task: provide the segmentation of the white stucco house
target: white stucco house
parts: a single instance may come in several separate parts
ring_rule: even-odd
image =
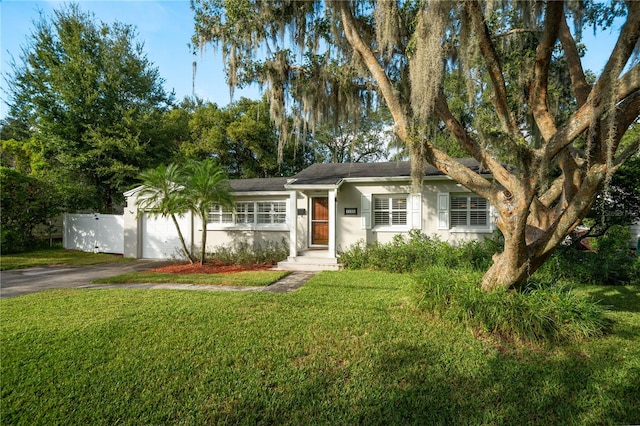
[[[340,251],[360,241],[367,243],[390,241],[395,235],[408,233],[412,229],[417,229],[428,235],[438,235],[444,240],[453,243],[463,240],[480,239],[495,231],[492,208],[486,200],[469,191],[430,165],[425,167],[422,189],[418,192],[412,191],[410,162],[387,162],[380,163],[314,164],[290,178],[239,179],[230,181],[235,197],[235,212],[216,208],[210,212],[208,223],[204,224],[189,215],[180,218],[181,227],[188,243],[197,245],[202,227],[206,225],[208,248],[242,242],[257,244],[266,241],[285,241],[289,248],[289,258],[278,266],[286,269],[338,269],[337,256]],[[129,257],[148,258],[167,258],[177,255],[179,246],[173,223],[168,219],[155,219],[138,214],[136,203],[138,189],[125,193],[127,203],[124,214],[124,255]],[[478,171],[478,163],[472,159],[461,159],[462,163]]]

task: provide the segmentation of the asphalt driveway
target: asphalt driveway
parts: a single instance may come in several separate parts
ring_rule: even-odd
[[[96,279],[132,272],[147,270],[167,264],[169,262],[139,259],[128,263],[106,264],[78,267],[36,267],[24,269],[4,271],[0,271],[0,298],[12,297],[41,291],[49,289],[64,288],[77,288],[86,286]]]
[[[171,263],[167,261],[145,260],[139,259],[128,263],[107,264],[79,267],[38,267],[0,272],[0,298],[5,298],[23,295],[51,289],[70,288],[100,288],[104,289],[117,288],[179,289],[184,290],[217,291],[244,291],[282,293],[295,291],[304,284],[318,272],[296,271],[266,287],[240,287],[175,284],[129,284],[107,285],[89,285],[93,280],[117,275],[125,273],[142,271],[162,266]]]

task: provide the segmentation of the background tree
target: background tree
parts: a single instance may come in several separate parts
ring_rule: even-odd
[[[313,133],[312,138],[316,154],[316,162],[327,163],[368,162],[385,161],[389,155],[389,149],[395,139],[392,131],[391,118],[386,109],[381,108],[376,111],[371,111],[355,120],[341,120],[336,116],[336,122],[330,122],[319,124]]]
[[[243,98],[223,108],[211,103],[184,104],[186,108],[190,108],[188,124],[189,138],[180,144],[179,152],[186,159],[214,159],[225,168],[225,172],[232,178],[246,178],[284,176],[291,176],[310,163],[309,156],[304,153],[305,146],[297,146],[290,144],[284,148],[283,162],[278,163],[278,139],[277,132],[270,119],[266,101],[257,101]]]
[[[77,4],[73,4],[56,11],[52,20],[42,16],[22,51],[20,61],[12,64],[11,73],[6,76],[9,96],[9,123],[20,123],[19,128],[28,129],[41,147],[45,164],[38,172],[50,182],[66,187],[64,192],[70,199],[81,200],[75,207],[109,211],[121,198],[121,192],[133,183],[140,170],[156,164],[172,155],[172,148],[162,136],[154,132],[165,108],[172,98],[162,88],[163,81],[144,53],[142,44],[135,40],[136,34],[133,27],[117,23],[110,25],[96,22],[92,14],[82,12]]]
[[[184,169],[175,162],[167,166],[160,165],[153,169],[149,169],[142,172],[138,177],[141,182],[142,187],[137,195],[137,207],[142,214],[147,214],[153,217],[170,217],[177,231],[183,252],[186,257],[193,265],[195,258],[187,246],[176,216],[186,213],[190,208],[184,196],[184,187],[180,184],[185,180]]]
[[[49,221],[61,212],[59,201],[59,194],[46,182],[20,172],[12,168],[0,167],[0,217],[1,253],[17,252],[34,248],[37,241],[34,235],[34,231],[38,225],[49,225]]]
[[[300,111],[310,124],[331,116],[354,117],[383,100],[393,117],[395,134],[411,150],[416,185],[420,183],[425,161],[489,201],[497,212],[496,224],[504,236],[503,251],[496,254],[482,281],[483,289],[520,288],[587,214],[596,198],[622,164],[640,149],[640,138],[625,146],[619,142],[640,111],[640,66],[634,52],[640,36],[640,2],[562,2],[422,1],[408,2],[359,0],[327,2],[267,2],[247,0],[227,3],[221,0],[195,0],[195,46],[216,45],[224,53],[230,87],[255,81],[265,86],[273,122],[280,130],[281,144],[287,142],[285,111]],[[617,17],[620,21],[618,39],[601,74],[592,85],[580,60],[581,27],[590,25],[596,32],[609,28]],[[476,159],[492,176],[491,180],[462,165],[430,139],[434,128],[445,127],[466,154]],[[456,75],[460,84],[448,84],[447,76]]]

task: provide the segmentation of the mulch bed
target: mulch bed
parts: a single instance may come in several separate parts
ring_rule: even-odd
[[[224,265],[213,263],[207,263],[201,266],[199,263],[187,264],[174,264],[146,271],[149,272],[183,274],[209,274],[230,273],[234,273],[246,271],[251,271],[268,270],[272,268],[272,265],[252,265],[248,266],[234,265]]]

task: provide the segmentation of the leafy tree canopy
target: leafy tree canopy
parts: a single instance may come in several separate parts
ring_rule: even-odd
[[[37,225],[46,225],[50,219],[60,213],[59,194],[46,182],[31,176],[22,173],[12,168],[0,167],[0,219],[1,253],[7,253],[16,252],[33,248],[36,240],[32,234]]]
[[[243,98],[223,108],[213,103],[187,100],[178,108],[173,109],[167,116],[168,129],[179,145],[179,155],[187,159],[203,160],[210,158],[223,165],[228,176],[232,178],[246,178],[284,176],[291,176],[308,165],[312,158],[312,148],[307,144],[290,144],[283,148],[282,162],[278,162],[278,134],[269,117],[268,104],[263,100],[259,101]]]
[[[411,152],[417,185],[426,161],[471,190],[490,201],[497,213],[496,224],[505,237],[504,246],[483,278],[483,289],[519,288],[586,216],[598,194],[624,162],[639,151],[640,138],[621,145],[622,137],[640,112],[640,67],[636,50],[640,33],[640,1],[579,2],[547,1],[530,2],[460,1],[322,1],[192,0],[195,17],[194,45],[202,49],[210,44],[222,50],[227,67],[228,83],[233,87],[256,82],[265,87],[272,119],[279,129],[281,145],[290,139],[286,111],[300,112],[311,125],[333,116],[354,118],[384,102],[393,116],[395,134]],[[580,58],[584,51],[582,29],[617,33],[617,40],[604,68],[596,79],[584,69]],[[439,142],[455,141],[460,149],[493,175],[491,179],[457,162]],[[449,138],[434,138],[434,129],[447,131]]]
[[[77,4],[72,4],[56,11],[51,19],[41,16],[23,49],[18,62],[13,62],[10,73],[6,77],[8,85],[10,123],[14,129],[28,129],[42,148],[42,155],[46,161],[47,178],[57,182],[73,182],[80,192],[90,194],[79,207],[107,210],[119,199],[121,192],[133,182],[140,170],[167,158],[172,152],[164,137],[155,133],[162,112],[173,98],[165,92],[158,71],[147,58],[143,51],[143,44],[137,41],[135,29],[129,25],[97,23],[92,14],[83,12]]]
[[[316,157],[316,162],[331,162],[335,163],[358,162],[373,162],[386,160],[389,156],[389,148],[398,145],[392,131],[390,114],[386,108],[381,107],[374,111],[371,111],[355,120],[336,117],[334,121],[318,125],[313,134],[312,138],[315,143]]]

